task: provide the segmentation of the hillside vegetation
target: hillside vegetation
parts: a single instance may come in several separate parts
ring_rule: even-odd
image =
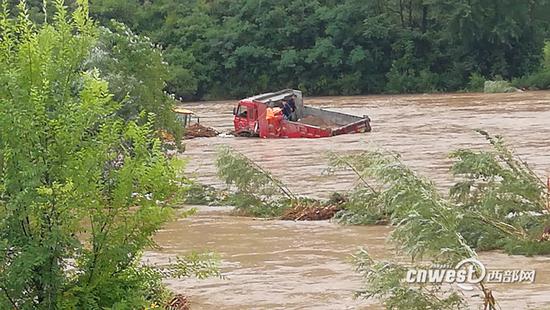
[[[489,80],[517,80],[517,85],[542,87],[548,84],[537,81],[549,75],[531,76],[540,71],[550,12],[548,1],[494,0],[347,0],[343,1],[325,0],[177,0],[140,1],[97,0],[92,2],[91,13],[105,25],[112,18],[124,23],[134,31],[148,36],[162,47],[165,57],[171,68],[167,90],[183,98],[219,98],[236,97],[284,87],[298,87],[310,95],[323,95],[449,91],[469,89],[471,76]]]

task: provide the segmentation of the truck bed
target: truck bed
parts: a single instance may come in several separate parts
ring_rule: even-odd
[[[321,118],[321,117],[311,115],[307,115],[309,116],[306,116],[301,119],[297,120],[298,123],[300,123],[308,125],[315,126],[323,128],[334,128],[339,127],[339,125],[329,120]]]
[[[332,136],[349,133],[360,132],[368,132],[371,130],[370,125],[370,119],[366,116],[361,117],[347,114],[304,105],[301,112],[303,116],[295,122],[290,121],[286,121],[288,125],[283,128],[282,136],[291,137],[321,137]]]
[[[297,120],[297,122],[308,125],[315,126],[323,128],[337,128],[345,126],[364,120],[365,118],[360,117],[353,115],[337,112],[315,107],[309,106],[303,106],[303,117]]]

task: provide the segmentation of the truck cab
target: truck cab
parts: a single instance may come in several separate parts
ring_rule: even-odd
[[[233,109],[235,133],[240,136],[258,136],[259,131],[258,110],[258,105],[253,101],[245,100],[241,100]]]

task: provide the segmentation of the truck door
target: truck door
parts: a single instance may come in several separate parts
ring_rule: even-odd
[[[248,124],[248,128],[254,133],[258,133],[259,128],[258,127],[258,111],[257,107],[253,106],[248,106],[247,109]]]
[[[248,113],[247,108],[246,106],[242,104],[238,104],[234,111],[234,123],[235,129],[236,131],[240,131],[247,130],[248,124]]]

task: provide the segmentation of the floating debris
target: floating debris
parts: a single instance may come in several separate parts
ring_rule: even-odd
[[[185,139],[190,139],[200,137],[214,137],[219,135],[219,131],[218,133],[214,128],[204,126],[198,123],[194,124],[189,126],[190,127],[185,128]]]
[[[281,217],[282,220],[307,221],[311,221],[328,220],[334,217],[335,214],[343,208],[337,205],[328,205],[326,206],[318,204],[298,204],[289,209],[285,211]]]
[[[190,310],[190,303],[186,295],[180,294],[178,294],[172,298],[167,304],[165,308],[167,310]]]

